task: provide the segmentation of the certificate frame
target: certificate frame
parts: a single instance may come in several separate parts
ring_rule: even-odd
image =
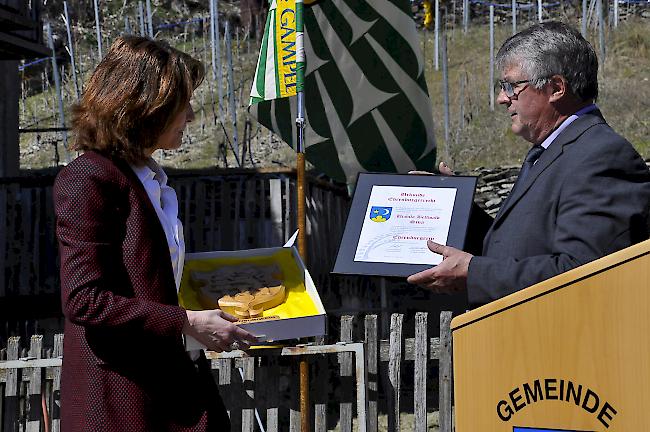
[[[359,173],[353,198],[342,238],[339,247],[336,260],[332,273],[337,274],[386,276],[391,277],[405,277],[434,266],[434,264],[422,264],[382,262],[354,261],[373,188],[375,186],[413,187],[434,188],[452,188],[456,191],[447,238],[446,245],[461,249],[464,245],[476,186],[477,178],[472,176],[457,176],[402,174],[370,173]]]

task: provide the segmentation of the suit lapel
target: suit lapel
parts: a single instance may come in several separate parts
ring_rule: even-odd
[[[155,237],[151,239],[154,244],[154,249],[157,253],[162,254],[161,262],[168,262],[170,266],[163,266],[171,271],[169,276],[171,281],[175,281],[169,249],[164,229],[147,193],[144,186],[131,167],[124,161],[117,158],[114,162],[120,171],[128,178],[131,185],[137,196],[138,202],[146,210],[146,219],[150,221],[152,230]],[[176,299],[175,282],[172,282],[169,293],[170,298]]]
[[[533,167],[532,167],[523,183],[518,185],[504,204],[504,208],[498,213],[493,224],[494,228],[503,218],[521,199],[528,191],[539,176],[543,172],[557,159],[562,155],[565,146],[573,142],[587,130],[595,124],[604,123],[604,120],[600,111],[595,110],[578,118],[563,131],[559,135],[546,151],[544,151]]]

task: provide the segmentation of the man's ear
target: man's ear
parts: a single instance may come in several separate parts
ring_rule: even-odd
[[[549,102],[556,102],[562,99],[565,95],[569,94],[569,87],[568,83],[565,78],[559,75],[553,75],[549,80],[548,87],[550,90]]]

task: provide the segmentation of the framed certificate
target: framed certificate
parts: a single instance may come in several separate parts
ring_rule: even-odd
[[[442,257],[431,252],[427,246],[427,240],[463,249],[476,183],[476,177],[464,176],[445,176],[360,173],[333,272],[341,274],[372,275],[404,277],[441,263]]]

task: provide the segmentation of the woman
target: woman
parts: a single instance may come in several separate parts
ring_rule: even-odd
[[[195,117],[189,104],[192,93],[204,78],[204,68],[200,62],[162,42],[140,37],[120,37],[90,77],[81,101],[73,109],[72,125],[76,134],[73,149],[85,152],[60,172],[53,187],[61,263],[62,305],[66,320],[61,390],[62,431],[229,431],[229,421],[203,352],[186,352],[184,336],[192,337],[214,351],[227,351],[235,341],[244,349],[256,338],[233,324],[235,318],[219,310],[187,311],[178,306],[177,291],[183,266],[184,246],[176,194],[166,183],[166,175],[150,156],[155,150],[179,148],[186,124]]]

